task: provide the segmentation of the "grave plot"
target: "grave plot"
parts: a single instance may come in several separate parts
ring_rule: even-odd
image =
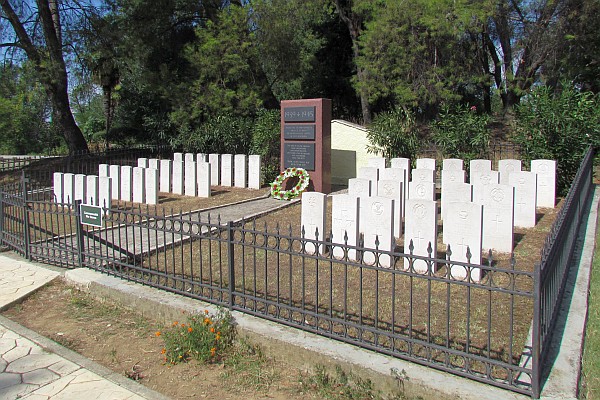
[[[248,296],[236,298],[236,303],[259,314],[276,313],[278,318],[288,319],[292,323],[337,335],[359,337],[367,343],[372,342],[396,352],[404,352],[414,357],[424,357],[459,368],[465,367],[466,360],[460,357],[448,359],[442,350],[431,352],[430,344],[502,361],[507,365],[518,366],[532,318],[532,297],[516,296],[502,290],[490,291],[490,287],[507,289],[512,287],[524,294],[532,290],[532,271],[555,214],[555,210],[547,210],[534,230],[516,229],[515,260],[503,253],[490,259],[487,253],[482,254],[482,265],[516,271],[512,274],[502,273],[484,274],[481,281],[469,285],[447,282],[445,245],[441,241],[442,231],[438,232],[437,258],[432,269],[410,271],[404,264],[404,258],[391,259],[391,269],[383,266],[376,268],[361,260],[360,252],[356,252],[357,262],[349,256],[346,262],[338,262],[338,246],[326,247],[321,257],[301,252],[300,227],[301,205],[295,205],[246,223],[234,233],[234,258],[236,291]],[[227,250],[223,231],[216,242],[197,241],[183,245],[142,263],[144,269],[160,271],[173,271],[177,279],[154,277],[157,283],[175,282],[178,289],[223,301],[228,300],[227,287],[229,273],[218,260],[224,260]],[[335,237],[341,223],[353,226],[350,207],[343,207],[343,214],[333,211],[333,206],[329,204],[324,230]],[[398,333],[398,339],[392,341],[368,329],[348,328],[346,322],[360,323],[372,329]],[[469,368],[476,372],[487,373],[483,363],[469,361]],[[508,379],[508,371],[495,368],[491,373],[496,379]],[[407,252],[402,236],[395,244],[398,252]]]

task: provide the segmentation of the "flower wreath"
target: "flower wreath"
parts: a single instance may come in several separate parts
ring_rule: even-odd
[[[288,168],[280,173],[273,183],[270,184],[271,188],[271,194],[273,198],[281,200],[289,200],[298,196],[308,187],[310,178],[309,174],[304,168]],[[298,177],[299,179],[298,183],[290,190],[282,190],[282,185],[285,180],[291,177]]]

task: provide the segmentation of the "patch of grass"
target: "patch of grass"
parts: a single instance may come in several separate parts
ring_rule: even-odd
[[[587,322],[584,348],[581,387],[581,398],[592,399],[600,399],[600,246],[596,245],[592,266],[591,279],[589,293],[588,318]],[[600,230],[596,231],[596,243],[600,242]]]
[[[302,386],[309,392],[316,392],[319,398],[334,400],[360,400],[364,399],[385,400],[403,400],[407,399],[403,393],[384,394],[380,391],[375,389],[373,383],[368,379],[364,379],[352,373],[346,371],[340,366],[336,364],[334,374],[328,372],[324,365],[316,365],[313,371],[300,377]]]
[[[224,365],[226,369],[221,375],[230,382],[237,388],[244,390],[251,389],[259,391],[267,391],[272,384],[279,378],[279,373],[269,358],[265,356],[260,346],[251,344],[245,338],[239,338],[234,344],[224,360]]]

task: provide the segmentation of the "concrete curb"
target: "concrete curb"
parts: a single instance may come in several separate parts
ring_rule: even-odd
[[[410,397],[439,400],[444,399],[528,399],[529,397],[425,367],[420,365],[383,355],[280,324],[235,311],[231,313],[237,325],[238,334],[245,337],[258,344],[271,356],[310,370],[319,363],[332,370],[338,365],[364,379],[370,379],[376,388],[386,393],[401,394]],[[85,269],[66,271],[65,280],[69,283],[99,299],[109,298],[150,317],[168,324],[175,320],[180,320],[182,313],[200,313],[205,309],[214,314],[218,309],[215,305],[173,294]]]

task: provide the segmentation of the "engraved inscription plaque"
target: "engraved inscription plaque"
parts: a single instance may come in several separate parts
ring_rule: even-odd
[[[294,167],[303,168],[309,171],[315,171],[315,143],[284,143],[284,168]]]
[[[316,129],[315,125],[286,124],[284,127],[284,140],[315,140],[315,135]]]
[[[283,112],[284,116],[284,122],[316,122],[316,112],[315,107],[307,106],[309,107],[288,107],[284,108]]]

